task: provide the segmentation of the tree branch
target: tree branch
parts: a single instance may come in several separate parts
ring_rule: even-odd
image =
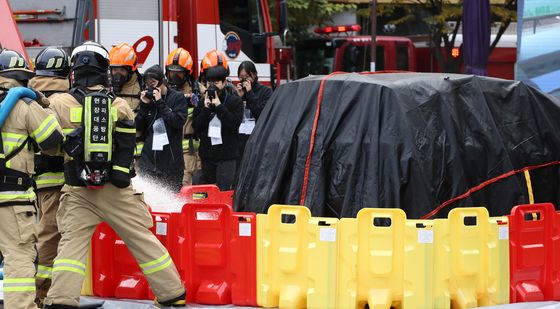
[[[500,40],[502,36],[505,32],[509,26],[511,22],[511,19],[509,19],[501,23],[500,27],[497,34],[490,47],[489,55],[494,50]]]
[[[436,58],[436,60],[440,68],[440,70],[445,71],[445,64],[443,58],[443,56],[441,50],[441,38],[442,40],[441,32],[437,32],[436,34],[435,32],[432,38],[434,45],[433,43],[432,49],[432,53]]]
[[[461,16],[458,16],[456,21],[455,28],[454,27],[451,43],[451,48],[453,48],[455,44],[456,37],[462,20]],[[450,52],[450,50],[447,51]]]
[[[511,23],[512,21],[512,17],[508,18],[504,21],[501,24],[497,34],[495,38],[491,44],[489,54],[495,49],[502,36],[505,32]],[[509,0],[505,5],[505,7],[511,10],[515,10],[517,7],[517,0]]]

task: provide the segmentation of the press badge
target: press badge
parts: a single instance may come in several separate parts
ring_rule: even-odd
[[[154,122],[153,127],[153,135],[152,150],[162,151],[164,146],[169,144],[169,141],[164,121],[162,118],[159,118]]]
[[[214,145],[220,145],[224,142],[222,140],[221,129],[222,125],[220,119],[215,115],[209,124],[208,135],[211,139],[211,144]]]

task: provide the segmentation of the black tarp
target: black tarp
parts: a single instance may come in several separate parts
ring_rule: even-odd
[[[419,218],[445,202],[488,180],[513,170],[560,160],[560,102],[519,82],[465,75],[408,73],[363,75],[354,73],[331,76],[326,80],[316,129],[315,144],[310,159],[307,192],[304,205],[310,208],[314,216],[354,217],[361,208],[370,207],[403,208],[409,218]],[[299,205],[321,82],[325,76],[312,76],[281,86],[276,90],[259,119],[245,151],[235,194],[235,210],[265,213],[271,204],[288,204]],[[522,173],[501,180],[443,209],[437,216],[446,216],[449,209],[459,206],[486,206],[492,216],[507,214],[513,206],[529,202],[527,187]],[[560,179],[558,165],[530,171],[535,201],[558,203]]]

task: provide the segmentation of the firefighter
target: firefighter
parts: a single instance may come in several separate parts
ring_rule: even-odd
[[[202,61],[201,69],[204,79],[207,83],[204,103],[197,106],[194,113],[193,125],[201,141],[199,154],[201,159],[202,175],[201,184],[216,184],[222,190],[231,190],[235,179],[236,161],[240,155],[240,142],[238,130],[243,118],[244,107],[241,98],[236,95],[229,94],[226,88],[226,79],[229,74],[229,67],[224,53],[216,50],[212,50],[206,54]]]
[[[135,114],[140,103],[140,94],[142,87],[142,78],[137,70],[138,68],[137,56],[133,47],[132,47],[126,43],[122,43],[112,48],[109,55],[110,59],[111,79],[111,83],[113,91],[117,96],[123,98],[127,102]]]
[[[60,190],[64,183],[63,153],[59,151],[57,155],[51,156],[41,153],[35,155],[35,177],[37,200],[41,214],[37,230],[38,238],[37,246],[38,256],[38,269],[36,277],[37,291],[36,303],[40,308],[51,284],[52,272],[52,263],[57,253],[57,249],[60,238],[56,218],[61,194]],[[63,49],[48,46],[37,55],[35,62],[35,76],[29,82],[28,86],[34,90],[39,91],[48,98],[52,98],[69,90],[69,82],[68,77],[70,69],[68,55]]]
[[[140,93],[143,87],[142,79],[140,74],[138,71],[138,62],[136,53],[133,47],[132,47],[126,43],[121,43],[121,44],[114,46],[109,53],[111,73],[111,83],[113,91],[115,95],[126,100],[136,116],[139,109],[140,99]],[[135,151],[135,158],[141,157],[140,156],[143,144],[140,140],[140,132],[137,135],[137,145]]]
[[[185,306],[185,291],[176,268],[167,251],[150,231],[152,219],[141,194],[135,192],[130,183],[136,132],[133,113],[127,102],[108,91],[109,54],[104,47],[94,42],[86,42],[74,49],[71,58],[71,88],[68,94],[62,94],[52,99],[49,108],[53,110],[67,134],[63,146],[65,153],[65,180],[57,219],[62,237],[54,263],[52,285],[44,302],[46,308],[78,308],[81,287],[84,279],[87,250],[96,226],[103,221],[107,222],[126,243],[146,277],[160,304],[171,306]]]
[[[193,60],[189,52],[182,48],[174,49],[168,56],[165,69],[168,82],[171,88],[184,94],[189,103],[187,121],[183,129],[183,153],[185,165],[183,184],[187,186],[192,185],[192,181],[194,173],[201,168],[200,159],[198,155],[199,139],[195,136],[192,123],[194,109],[200,101],[201,95],[204,91],[204,87],[196,81],[192,73],[193,65]]]
[[[62,142],[63,138],[62,132],[54,115],[50,115],[35,101],[27,98],[19,99],[12,108],[8,111],[9,101],[7,91],[11,88],[25,85],[29,79],[33,76],[33,72],[29,70],[25,59],[18,53],[12,50],[2,49],[0,53],[0,100],[2,104],[0,111],[0,118],[5,119],[1,126],[0,151],[0,202],[0,250],[4,257],[4,279],[3,284],[4,306],[11,309],[24,308],[37,308],[34,302],[36,294],[34,262],[37,254],[35,248],[36,236],[35,227],[36,219],[35,196],[32,175],[34,167],[33,159],[34,153],[34,143],[44,150],[56,150]]]

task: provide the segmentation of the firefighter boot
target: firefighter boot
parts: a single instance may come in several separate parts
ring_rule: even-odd
[[[165,301],[158,301],[156,297],[156,305],[160,306],[161,307],[185,307],[186,303],[186,294],[183,294],[178,297]]]

